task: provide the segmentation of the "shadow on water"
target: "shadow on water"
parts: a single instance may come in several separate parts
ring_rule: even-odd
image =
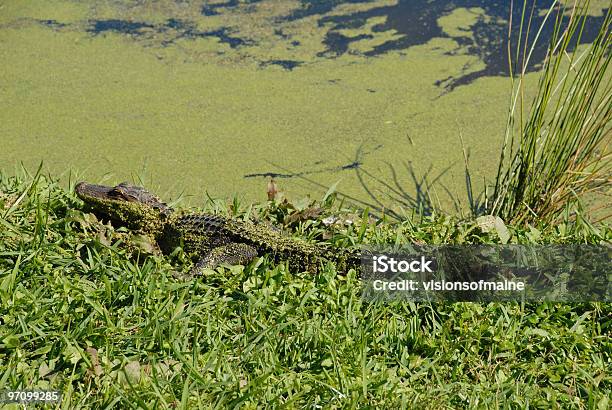
[[[429,181],[428,178],[432,170],[432,165],[421,177],[417,175],[411,162],[402,162],[405,168],[412,181],[414,195],[409,193],[399,179],[397,170],[395,166],[387,163],[391,176],[390,180],[370,171],[363,167],[354,171],[359,183],[370,199],[369,207],[376,210],[383,211],[400,220],[401,216],[395,211],[387,208],[389,204],[406,209],[414,209],[419,215],[428,216],[432,214],[434,210],[434,205],[430,193],[433,185],[439,182],[439,179],[447,172],[448,168],[444,170],[436,177]],[[359,149],[356,155],[360,156]]]
[[[285,179],[292,178],[304,182],[309,186],[326,191],[330,188],[311,178],[316,174],[345,172],[350,171],[357,179],[367,198],[358,198],[337,189],[336,193],[359,206],[368,208],[375,213],[388,215],[399,220],[406,217],[393,209],[389,209],[389,205],[406,210],[412,210],[422,216],[431,216],[439,207],[434,204],[434,199],[437,195],[436,190],[441,189],[452,202],[455,210],[459,212],[461,207],[453,194],[441,183],[441,179],[455,164],[450,165],[434,176],[432,164],[424,173],[418,173],[411,162],[403,161],[400,167],[387,163],[388,171],[384,176],[380,171],[375,172],[368,169],[364,166],[366,156],[383,147],[379,145],[368,151],[364,149],[363,144],[357,148],[351,162],[345,165],[321,167],[315,170],[296,172],[276,164],[270,164],[283,172],[267,172],[247,174],[243,178],[278,178]],[[405,183],[407,175],[411,183]]]
[[[362,166],[362,162],[356,160],[347,164],[329,167],[324,167],[312,170],[295,172],[288,171],[283,173],[275,172],[266,172],[245,174],[242,178],[249,178],[264,177],[279,178],[283,179],[288,178],[298,178],[310,175],[329,173],[337,173],[335,172],[357,169]],[[323,162],[318,162],[314,165],[321,165]],[[274,164],[270,164],[276,167],[278,166]]]

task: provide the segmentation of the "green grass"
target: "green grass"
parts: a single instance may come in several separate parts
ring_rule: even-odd
[[[550,408],[608,408],[611,386],[612,309],[605,303],[532,305],[459,303],[434,305],[399,302],[378,305],[361,300],[361,285],[354,272],[339,276],[331,265],[319,275],[287,271],[283,265],[272,265],[264,256],[248,266],[221,269],[189,281],[175,279],[174,273],[188,270],[178,254],[173,260],[136,251],[129,233],[106,226],[81,210],[82,203],[49,177],[0,178],[0,389],[59,389],[63,395],[61,408],[245,408],[267,407],[306,408]],[[249,206],[210,200],[201,207],[237,217],[252,217],[282,224],[295,235],[314,240],[326,238],[340,247],[356,244],[420,241],[431,243],[499,243],[496,233],[482,233],[474,222],[439,215],[393,223],[345,207],[330,194],[324,201],[291,205],[286,203]],[[582,242],[592,243],[610,242],[612,231],[605,225],[595,227],[575,220],[552,227],[510,228],[512,243]],[[321,220],[332,214],[354,219],[354,224],[329,230]],[[323,210],[317,218],[304,220],[315,205]]]
[[[596,192],[609,193],[612,182],[612,157],[609,146],[612,129],[612,84],[609,67],[612,56],[612,33],[609,28],[612,21],[612,9],[608,8],[596,39],[588,46],[571,48],[579,42],[587,20],[588,0],[575,0],[567,9],[554,2],[546,18],[554,22],[554,31],[548,49],[548,56],[543,65],[536,91],[536,96],[530,104],[526,101],[525,72],[529,63],[530,51],[539,41],[541,27],[531,27],[531,17],[527,2],[523,2],[523,15],[519,24],[524,33],[517,44],[508,46],[509,60],[516,64],[517,75],[513,79],[513,91],[505,140],[501,156],[490,212],[500,216],[503,220],[515,223],[541,221],[555,223],[568,211],[581,214],[585,198]],[[562,18],[569,14],[570,22],[564,25]]]

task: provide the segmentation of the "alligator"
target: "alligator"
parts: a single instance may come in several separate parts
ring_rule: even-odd
[[[337,271],[345,271],[351,268],[357,269],[361,261],[355,250],[335,248],[323,243],[311,243],[287,236],[265,223],[241,220],[208,213],[193,213],[176,211],[143,187],[122,183],[114,187],[80,182],[75,187],[75,193],[96,216],[109,221],[115,226],[122,226],[152,238],[163,254],[171,254],[177,247],[181,247],[194,263],[190,271],[190,276],[202,274],[205,269],[214,269],[221,265],[246,265],[259,256],[266,254],[271,256],[275,262],[287,262],[290,269],[317,273],[326,262],[335,263]]]

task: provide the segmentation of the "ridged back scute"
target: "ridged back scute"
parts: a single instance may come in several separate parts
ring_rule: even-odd
[[[190,215],[184,215],[179,218],[176,225],[182,230],[192,232],[218,232],[224,229],[226,224],[226,219],[222,216],[211,214],[194,214]]]
[[[137,202],[158,210],[163,214],[169,215],[174,210],[161,200],[161,199],[144,188],[139,186],[133,185],[123,182],[116,186],[109,192],[109,196],[129,201],[130,202]]]

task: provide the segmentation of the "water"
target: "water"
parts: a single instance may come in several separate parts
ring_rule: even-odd
[[[142,22],[137,22],[114,19],[102,20],[92,20],[87,31],[95,35],[102,34],[106,32],[115,32],[123,34],[127,34],[136,37],[149,37],[153,35],[163,34],[169,34],[171,38],[162,42],[162,46],[167,46],[180,39],[185,38],[196,38],[213,37],[218,39],[222,43],[227,43],[232,49],[244,45],[254,45],[250,41],[230,35],[230,28],[224,27],[216,30],[202,31],[197,29],[194,23],[171,18],[164,23],[155,25]]]
[[[327,47],[316,54],[317,57],[336,58],[348,53],[352,43],[375,39],[379,33],[396,32],[396,38],[381,43],[362,53],[366,57],[373,57],[427,43],[435,38],[450,38],[457,42],[458,50],[448,50],[449,55],[459,52],[474,55],[484,62],[485,67],[461,76],[441,79],[435,84],[449,91],[458,86],[471,83],[478,78],[486,76],[509,75],[510,71],[507,49],[508,23],[511,12],[509,2],[482,0],[399,0],[397,4],[374,7],[363,11],[326,15],[342,4],[377,3],[371,0],[328,1],[324,0],[301,0],[301,7],[285,15],[276,16],[274,23],[280,26],[273,34],[284,40],[290,37],[281,30],[284,25],[316,16],[316,23],[326,31],[323,43]],[[163,24],[154,25],[146,22],[127,21],[114,19],[91,21],[88,31],[95,34],[112,31],[135,36],[148,36],[152,31],[158,34],[174,32],[173,38],[163,41],[164,46],[182,38],[214,37],[234,48],[243,46],[260,47],[261,42],[234,35],[232,27],[224,27],[214,30],[198,30],[193,21],[170,18]],[[231,0],[222,3],[202,4],[201,14],[207,17],[228,14],[256,13],[255,5],[262,0],[237,1]],[[439,19],[459,9],[477,9],[476,19],[459,35],[450,35],[440,26]],[[539,69],[545,57],[549,41],[553,34],[554,15],[543,27],[540,41],[535,45],[526,71],[531,72]],[[527,15],[533,12],[532,27],[539,27],[543,24],[546,12],[554,1],[548,0],[527,3]],[[593,42],[603,20],[603,16],[589,16],[579,43],[584,44]],[[517,2],[512,10],[511,44],[515,45],[519,43],[520,22],[523,11],[521,2]],[[291,71],[305,62],[295,59],[273,59],[261,62],[262,66],[277,65]],[[384,22],[371,26],[371,32],[350,36],[344,35],[341,31],[347,29],[356,30],[364,28],[369,20],[376,17],[384,18]],[[52,20],[40,21],[52,27],[63,27]],[[295,39],[291,44],[297,48],[301,43]],[[523,55],[515,56],[515,61],[522,61]],[[562,20],[567,24],[568,17],[564,16]],[[521,41],[525,41],[524,33]]]
[[[41,1],[4,3],[0,19],[0,130],[2,171],[8,172],[22,162],[32,170],[43,160],[47,171],[59,176],[71,168],[77,170],[80,178],[109,183],[140,179],[168,200],[181,192],[201,199],[205,192],[223,198],[236,194],[248,200],[265,200],[268,179],[273,177],[289,198],[323,195],[331,184],[353,201],[374,208],[402,206],[408,208],[423,200],[425,187],[436,188],[435,200],[450,209],[465,195],[464,161],[460,133],[469,155],[472,181],[478,184],[493,177],[504,130],[510,89],[506,47],[509,2],[416,0],[290,1],[279,0],[200,2],[165,0],[153,2],[108,0]],[[596,1],[581,42],[591,41],[609,1]],[[535,47],[525,84],[537,84],[537,70],[545,55],[546,40]],[[538,1],[533,25],[538,25],[549,1]],[[518,30],[511,30],[512,44],[517,44]],[[551,34],[549,26],[542,33],[547,39]]]
[[[456,0],[452,1],[410,0],[400,0],[396,5],[373,8],[365,11],[336,16],[324,16],[319,19],[319,24],[330,27],[325,42],[328,47],[322,55],[337,56],[344,54],[351,42],[362,40],[364,36],[347,37],[336,32],[341,29],[363,27],[368,19],[379,16],[385,18],[385,22],[374,26],[371,31],[378,33],[393,30],[401,34],[400,38],[385,42],[364,53],[367,56],[375,56],[425,43],[436,37],[453,39],[470,54],[477,56],[485,63],[486,67],[482,69],[457,78],[447,78],[444,85],[450,89],[463,84],[469,84],[479,77],[510,74],[507,47],[510,13],[513,23],[510,32],[510,42],[514,45],[518,44],[521,28],[519,23],[524,12],[520,1],[511,9],[508,2],[484,0]],[[470,27],[470,31],[461,36],[453,36],[443,31],[438,22],[440,17],[451,13],[458,8],[479,8],[484,11]],[[543,27],[540,40],[535,45],[526,72],[534,71],[538,69],[545,58],[549,42],[553,34],[554,14]],[[549,0],[528,2],[526,10],[527,14],[533,13],[532,27],[537,28],[543,25],[546,13],[554,2]],[[585,44],[593,42],[604,19],[604,15],[596,17],[588,16],[579,44]],[[304,1],[309,5],[305,13],[317,14],[327,9],[318,2]],[[569,16],[562,16],[562,27],[567,24]],[[514,61],[522,61],[524,56],[520,55]],[[287,18],[293,19],[302,13],[298,13]],[[525,32],[520,40],[525,41]]]

